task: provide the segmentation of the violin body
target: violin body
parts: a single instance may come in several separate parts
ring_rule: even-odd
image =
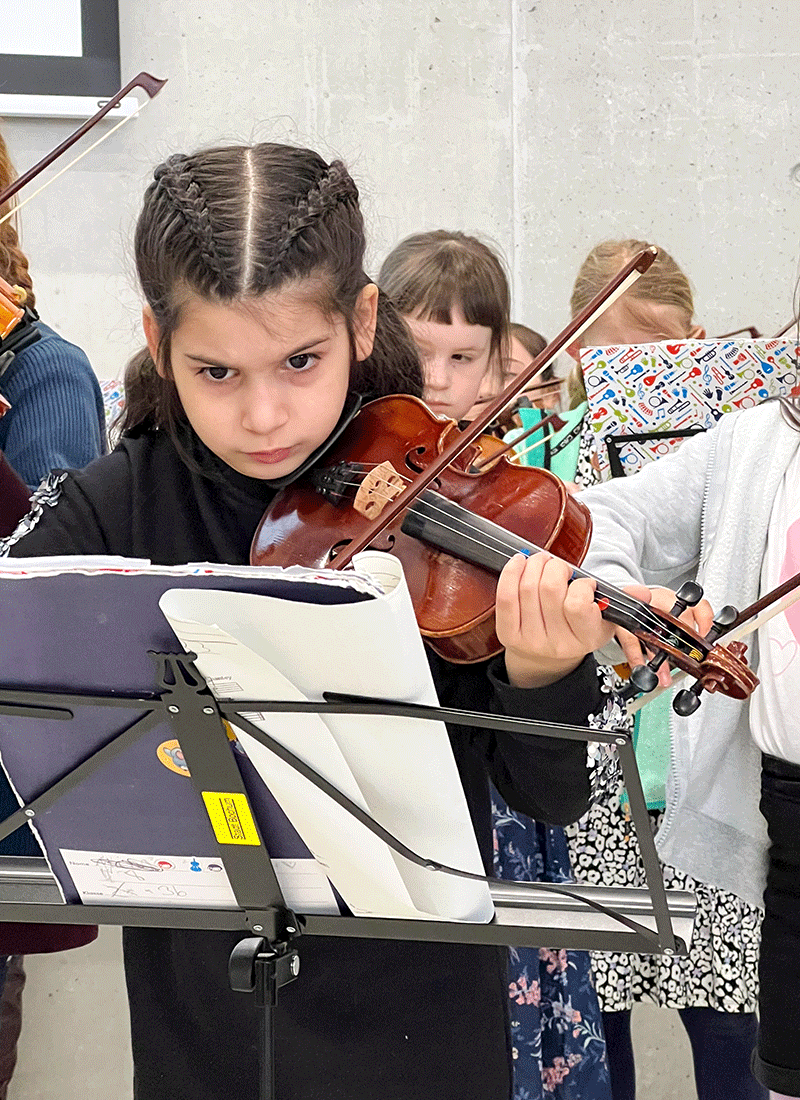
[[[469,562],[460,554],[483,536],[482,530],[439,513],[440,496],[479,519],[484,519],[577,565],[582,561],[589,543],[591,520],[588,510],[548,471],[514,465],[503,455],[477,473],[469,471],[472,463],[491,454],[498,441],[491,439],[474,443],[436,479],[426,516],[416,515],[416,524],[446,526],[458,555],[408,532],[406,513],[402,513],[372,544],[374,549],[392,553],[401,560],[422,635],[437,653],[452,662],[474,663],[502,651],[495,632],[494,613],[498,568]],[[363,407],[339,442],[325,457],[323,467],[277,495],[258,527],[251,551],[251,562],[256,565],[326,567],[335,564],[336,555],[370,525],[382,506],[439,456],[458,430],[456,422],[434,415],[421,400],[406,396],[383,397]],[[398,478],[379,476],[365,489],[370,472],[387,461]]]

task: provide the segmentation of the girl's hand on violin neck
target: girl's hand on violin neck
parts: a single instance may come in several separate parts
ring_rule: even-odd
[[[519,688],[540,688],[556,682],[574,670],[588,654],[608,643],[613,635],[614,627],[602,619],[599,607],[594,601],[595,581],[587,578],[578,578],[570,582],[573,570],[569,564],[544,552],[528,557],[516,554],[504,567],[498,582],[496,602],[496,629],[499,640],[505,648],[505,663],[509,683]]]
[[[671,612],[676,600],[676,593],[672,590],[661,587],[648,588],[638,585],[624,587],[625,592],[659,610]],[[628,665],[632,668],[646,663],[655,654],[645,649],[639,639],[633,634],[621,628],[616,628],[615,637],[623,651]],[[696,606],[686,608],[679,618],[703,637],[708,633],[712,626],[714,615],[712,607],[707,600],[702,599]],[[665,661],[658,670],[659,684],[663,687],[669,686],[672,676],[669,664]]]

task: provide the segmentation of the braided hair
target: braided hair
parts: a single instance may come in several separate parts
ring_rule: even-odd
[[[134,256],[141,286],[159,331],[158,357],[161,375],[146,350],[135,356],[126,369],[126,406],[119,428],[130,434],[157,426],[172,431],[184,416],[171,375],[170,342],[189,292],[215,302],[247,301],[301,280],[313,280],[317,304],[325,314],[342,316],[347,323],[352,352],[350,387],[367,397],[402,392],[420,395],[423,385],[417,352],[401,319],[382,294],[379,299],[377,328],[372,354],[360,363],[355,356],[354,312],[361,291],[370,281],[363,269],[366,241],[357,187],[342,161],[327,163],[312,150],[279,144],[265,143],[251,146],[228,146],[172,156],[155,169],[135,230]]]

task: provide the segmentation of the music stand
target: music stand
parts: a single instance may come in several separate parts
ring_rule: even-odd
[[[162,723],[168,722],[185,758],[192,789],[213,824],[219,854],[236,902],[223,907],[65,903],[55,880],[42,874],[43,860],[24,861],[33,871],[0,879],[0,917],[2,921],[118,925],[241,931],[243,938],[230,955],[229,972],[233,989],[255,993],[261,1016],[260,1097],[267,1100],[274,1096],[274,1008],[279,987],[296,978],[300,970],[299,936],[314,935],[540,947],[549,943],[567,948],[673,954],[687,951],[696,907],[693,894],[665,891],[629,734],[388,700],[326,694],[323,702],[272,700],[218,701],[194,663],[194,654],[149,651],[157,669],[154,691],[141,692],[141,661],[136,692],[71,690],[35,684],[28,687],[18,670],[13,687],[0,685],[0,716],[48,724],[76,721],[76,713],[102,715],[103,743],[50,781],[0,824],[0,839],[35,819]],[[618,751],[645,870],[647,890],[489,881],[496,914],[490,922],[295,913],[286,903],[258,822],[253,820],[247,788],[224,723],[240,728],[306,778],[403,858],[440,873],[481,880],[484,876],[443,865],[409,849],[370,815],[247,717],[264,712],[285,713],[398,715],[523,734],[614,744]],[[242,830],[255,829],[254,841],[241,843]],[[21,658],[13,657],[11,667],[25,667]],[[5,860],[20,868],[23,860]]]
[[[0,824],[0,840],[27,822],[141,735],[157,717],[168,717],[179,740],[199,799],[213,789],[248,798],[221,719],[237,724],[293,766],[400,851],[436,867],[385,834],[382,828],[286,749],[243,716],[241,712],[398,714],[542,736],[614,743],[619,754],[649,889],[649,907],[645,891],[511,883],[493,889],[497,914],[490,924],[295,914],[286,906],[265,846],[220,845],[220,854],[238,902],[237,909],[190,909],[166,907],[103,905],[69,905],[54,897],[46,902],[8,901],[0,906],[0,920],[184,928],[234,929],[250,934],[234,948],[229,967],[232,988],[256,994],[262,1022],[261,1098],[273,1097],[274,1028],[272,1011],[279,987],[298,976],[300,968],[296,941],[300,934],[531,946],[554,941],[567,948],[674,953],[686,952],[695,908],[692,895],[676,892],[666,898],[629,734],[622,731],[601,731],[443,708],[352,698],[331,699],[324,704],[261,700],[232,703],[217,702],[187,654],[154,654],[161,666],[159,691],[151,697],[128,697],[0,689],[0,714],[60,721],[72,720],[72,706],[105,706],[124,716],[126,709],[147,713]],[[582,909],[606,918],[612,927],[570,928],[568,923],[546,926],[519,919],[549,894],[546,905],[565,917]],[[656,928],[643,923],[649,908]],[[682,934],[673,934],[673,919]]]
[[[678,430],[664,431],[652,431],[633,433],[621,433],[606,437],[605,441],[609,459],[610,470],[612,478],[622,477],[626,476],[620,452],[625,445],[639,443],[646,444],[660,440],[681,440],[705,431],[705,427],[695,427]]]

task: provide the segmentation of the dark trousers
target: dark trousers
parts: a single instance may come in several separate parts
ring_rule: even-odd
[[[750,1070],[750,1060],[756,1042],[757,1021],[754,1013],[726,1013],[707,1008],[688,1008],[679,1011],[679,1015],[690,1039],[698,1100],[767,1100],[767,1090],[757,1082]],[[603,1014],[613,1100],[634,1100],[636,1094],[634,1056],[631,1035],[631,1014],[630,1010]]]
[[[772,1090],[791,1096],[800,1096],[800,766],[767,755],[763,757],[761,811],[767,822],[770,844],[760,962],[759,1034],[753,1069],[759,1080]]]

